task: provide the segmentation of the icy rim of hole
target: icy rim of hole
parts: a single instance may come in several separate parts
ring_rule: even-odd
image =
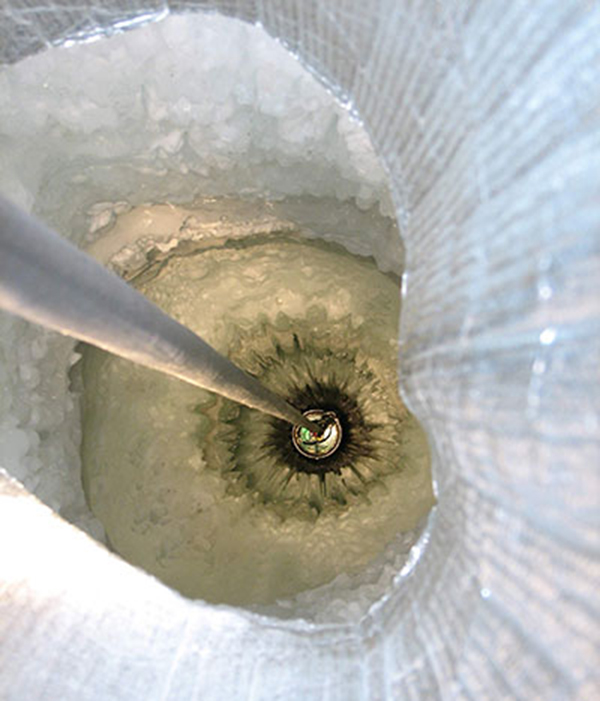
[[[80,243],[91,243],[110,221],[98,226],[98,217],[125,195],[129,206],[160,199],[166,175],[173,179],[173,201],[188,201],[200,191],[209,195],[227,194],[232,190],[251,196],[265,195],[274,198],[301,195],[355,202],[366,212],[377,206],[387,217],[393,213],[385,176],[364,130],[287,51],[260,29],[236,20],[210,15],[175,17],[93,44],[67,43],[61,48],[48,50],[0,72],[0,117],[13,148],[2,154],[0,187],[17,202]],[[91,520],[73,477],[78,474],[79,427],[75,425],[76,408],[68,387],[68,366],[74,362],[73,343],[3,317],[4,339],[21,339],[7,359],[17,370],[3,414],[9,471],[59,513],[97,538],[102,537],[97,521]],[[365,239],[363,234],[343,243],[350,251],[373,255],[382,269],[399,264],[397,232],[383,239]],[[207,79],[212,87],[216,76],[236,76],[235,106],[228,105],[232,84],[219,87],[208,108],[204,103]],[[199,103],[190,100],[187,88],[194,81],[203,92]],[[193,39],[202,56],[180,49]],[[55,394],[61,407],[45,405],[44,397]],[[244,168],[250,147],[253,165],[250,173]],[[136,123],[117,132],[125,117]],[[214,115],[219,115],[219,130],[212,134]],[[69,133],[69,151],[64,150],[64,133]],[[189,188],[190,173],[197,179],[193,189]],[[249,122],[253,130],[250,139],[244,131]],[[119,65],[119,74],[111,73],[110,66]],[[106,178],[107,164],[114,177]],[[208,142],[214,149],[202,150]],[[63,465],[69,465],[67,480]]]

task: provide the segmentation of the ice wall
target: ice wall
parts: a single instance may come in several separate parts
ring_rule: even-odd
[[[1,151],[0,188],[24,207],[33,209],[62,232],[80,241],[88,228],[81,212],[100,202],[188,201],[195,196],[231,194],[272,198],[295,195],[354,198],[365,211],[376,204],[388,215],[393,215],[385,175],[364,130],[300,64],[263,30],[237,20],[209,15],[170,18],[100,42],[53,49],[0,72],[0,116],[4,145]]]
[[[393,213],[386,180],[366,132],[300,64],[262,29],[234,19],[214,15],[174,17],[102,41],[56,48],[0,70],[0,190],[82,246],[106,237],[117,216],[144,202],[187,202],[203,196],[202,211],[189,210],[185,227],[199,229],[199,237],[216,234],[210,223],[214,208],[205,198],[233,194],[277,201],[271,219],[275,227],[277,210],[301,225],[304,220],[325,238],[341,240],[353,252],[376,255],[382,269],[400,272],[401,252],[397,229],[390,219],[383,227],[378,212]],[[75,396],[70,395],[68,369],[77,358],[72,343],[6,315],[1,315],[0,358],[8,387],[0,406],[0,462],[6,470],[56,511],[98,538],[103,530],[87,510],[80,487],[79,428]],[[149,208],[135,231],[144,238],[172,235],[167,216],[150,217]],[[248,212],[226,212],[231,231],[251,233],[255,216]]]
[[[375,0],[345,3],[224,1],[210,6],[261,23],[290,47],[361,115],[392,178],[394,201],[407,249],[401,357],[407,398],[433,439],[440,502],[418,565],[401,588],[390,582],[388,595],[358,626],[308,627],[299,622],[280,624],[231,611],[191,605],[100,551],[10,486],[4,486],[2,517],[16,538],[2,541],[8,615],[3,616],[4,687],[16,698],[36,698],[44,691],[58,698],[531,698],[586,699],[596,696],[597,608],[594,583],[598,574],[597,508],[599,327],[600,129],[598,62],[600,55],[600,6],[588,1],[434,3]],[[209,5],[205,3],[114,3],[101,9],[68,2],[39,10],[7,2],[3,55],[10,60],[64,37],[140,17]],[[62,571],[74,557],[81,566],[68,577]],[[93,586],[103,571],[103,590]]]

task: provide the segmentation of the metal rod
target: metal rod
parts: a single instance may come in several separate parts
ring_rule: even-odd
[[[304,418],[300,412],[223,356],[190,330],[170,317],[120,278],[40,222],[0,196],[0,308],[38,324],[89,343],[134,362],[179,378],[189,383],[215,392],[237,402],[316,432],[321,429]]]

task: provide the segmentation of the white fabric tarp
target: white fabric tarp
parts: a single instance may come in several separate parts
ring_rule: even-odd
[[[175,12],[212,9],[260,24],[292,50],[363,121],[390,176],[395,206],[407,255],[401,335],[401,387],[408,404],[426,427],[433,449],[438,501],[413,574],[396,583],[358,626],[325,626],[257,617],[247,612],[188,601],[104,550],[5,477],[0,477],[0,698],[21,701],[25,699],[287,699],[591,699],[598,691],[598,482],[600,418],[600,5],[589,0],[435,2],[431,0],[282,0],[184,2],[55,0],[45,5],[9,0],[0,6],[0,59],[7,64],[54,43],[110,33]]]

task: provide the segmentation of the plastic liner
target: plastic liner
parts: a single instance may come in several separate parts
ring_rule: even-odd
[[[4,477],[0,489],[2,612],[0,619],[0,694],[7,699],[247,699],[507,698],[588,699],[597,695],[598,467],[599,462],[600,252],[600,5],[587,1],[435,3],[366,0],[345,2],[102,3],[102,7],[67,1],[40,7],[9,0],[0,10],[0,55],[8,63],[55,43],[101,37],[171,13],[210,8],[261,24],[283,42],[363,120],[389,174],[406,253],[400,363],[403,395],[428,431],[434,454],[439,506],[414,554],[419,563],[390,586],[388,593],[358,625],[322,626],[257,617],[246,612],[189,602],[106,552]]]

